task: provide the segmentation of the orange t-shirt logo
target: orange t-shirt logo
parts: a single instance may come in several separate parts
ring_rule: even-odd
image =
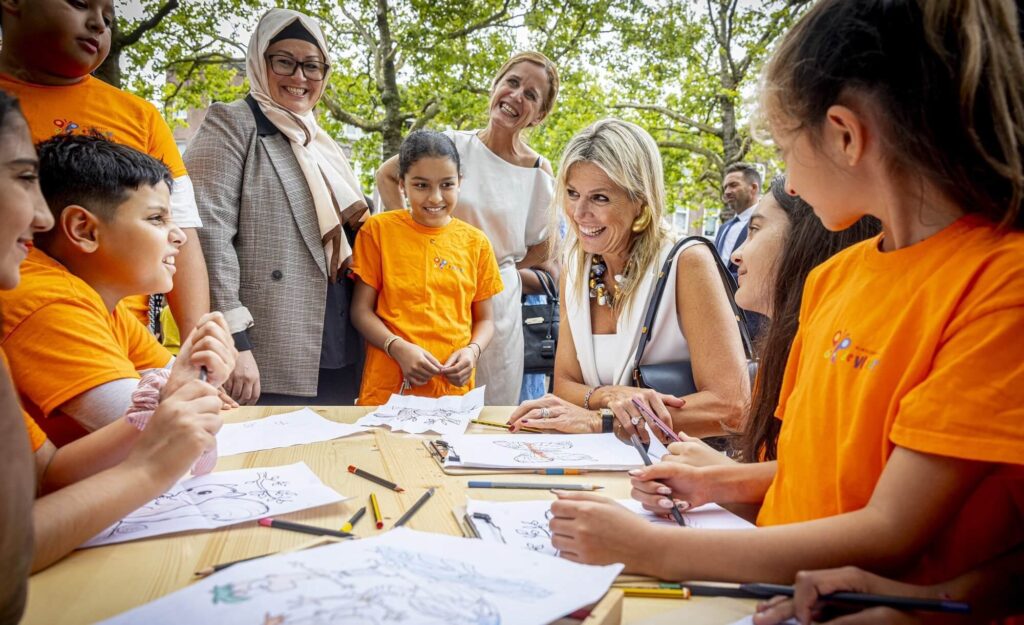
[[[872,370],[880,364],[880,358],[876,357],[876,352],[854,345],[850,333],[841,330],[834,333],[832,340],[832,347],[824,352],[824,358],[828,360],[833,364],[838,363],[850,363],[854,369],[862,369],[867,362],[867,369]]]

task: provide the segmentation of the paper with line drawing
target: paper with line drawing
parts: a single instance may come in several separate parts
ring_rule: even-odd
[[[538,434],[516,435],[477,435],[449,436],[444,439],[455,452],[458,460],[453,459],[449,452],[445,467],[499,468],[508,469],[559,468],[585,468],[595,470],[627,470],[644,466],[641,457],[632,445],[622,442],[613,434],[542,435]],[[651,445],[648,453],[653,461],[657,461],[667,451],[663,445],[652,437]]]
[[[87,542],[82,547],[89,547],[124,542],[142,538],[198,529],[211,529],[315,507],[348,499],[322,483],[304,462],[286,466],[219,472],[180,481],[166,493],[140,508]]]
[[[218,455],[223,457],[243,453],[321,442],[343,437],[363,433],[363,429],[351,424],[338,423],[324,418],[309,408],[304,408],[300,410],[244,422],[225,424],[217,434]]]
[[[495,542],[550,555],[559,555],[552,545],[549,524],[552,517],[550,509],[553,499],[541,500],[502,502],[468,499],[466,512],[481,539],[490,542]],[[705,504],[683,514],[688,527],[704,529],[719,529],[724,530],[753,528],[752,524],[715,504]],[[637,500],[617,500],[619,504],[651,523],[677,526],[674,520],[647,512]]]
[[[107,625],[195,623],[285,625],[371,624],[417,625],[542,625],[602,598],[623,566],[586,566],[510,547],[473,540],[397,528],[383,535],[240,563],[195,583],[182,590],[103,622]]]
[[[476,419],[484,407],[485,386],[481,386],[462,396],[445,396],[434,398],[392,394],[387,403],[356,422],[357,426],[365,427],[388,426],[393,431],[402,431],[412,433],[434,432],[442,435],[461,434],[465,432],[471,420]]]

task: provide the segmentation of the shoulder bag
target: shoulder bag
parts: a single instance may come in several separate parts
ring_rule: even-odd
[[[536,373],[553,374],[555,351],[557,345],[560,316],[558,288],[552,276],[544,270],[531,268],[540,281],[547,299],[545,304],[522,304],[524,344],[524,373]]]

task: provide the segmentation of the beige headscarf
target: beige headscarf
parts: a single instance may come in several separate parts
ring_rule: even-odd
[[[250,40],[246,62],[251,94],[267,117],[289,141],[313,198],[327,263],[328,277],[334,281],[342,264],[351,256],[352,250],[341,228],[341,223],[347,219],[357,220],[367,209],[361,188],[346,158],[335,141],[319,128],[313,112],[300,116],[275,103],[270,94],[265,53],[273,38],[296,19],[314,37],[326,61],[328,48],[320,26],[309,16],[291,10],[275,8],[264,14]]]

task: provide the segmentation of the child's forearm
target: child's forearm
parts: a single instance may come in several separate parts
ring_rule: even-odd
[[[476,344],[480,348],[481,352],[487,348],[493,337],[494,333],[494,325],[493,321],[489,319],[479,320],[474,322],[472,332],[470,343]]]

